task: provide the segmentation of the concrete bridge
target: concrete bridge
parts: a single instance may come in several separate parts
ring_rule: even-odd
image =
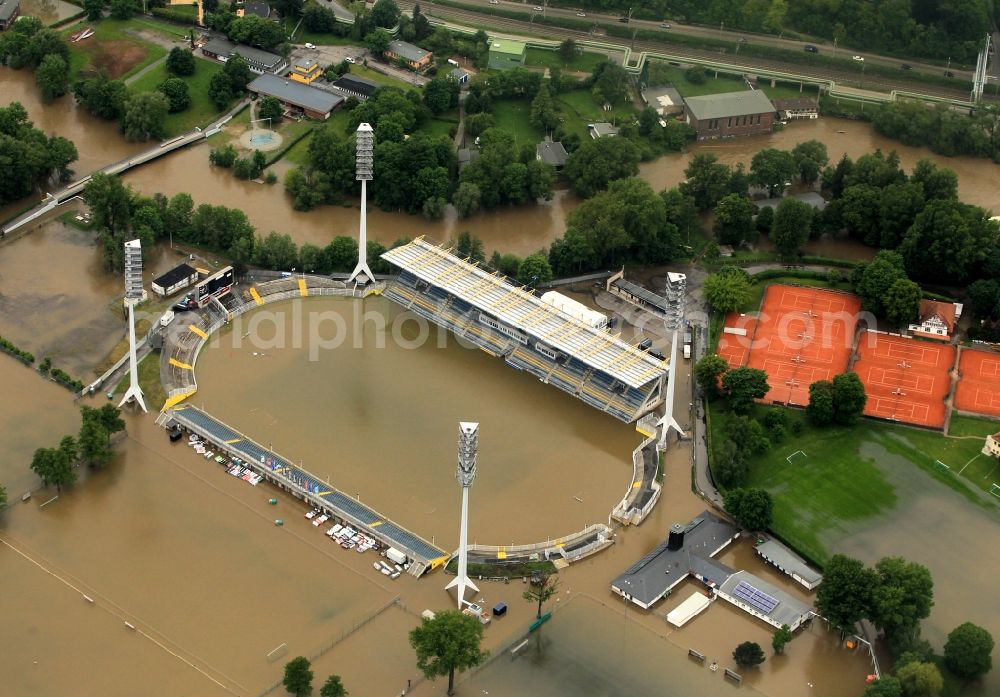
[[[45,198],[36,206],[0,227],[0,238],[21,228],[53,210],[60,205],[82,194],[86,185],[95,174],[101,173],[113,175],[121,175],[129,170],[157,159],[215,134],[250,102],[245,98],[232,109],[204,129],[199,128],[161,143],[141,152],[97,170],[53,193],[47,193]]]

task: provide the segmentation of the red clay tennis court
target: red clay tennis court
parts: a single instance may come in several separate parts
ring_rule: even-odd
[[[949,372],[954,364],[955,348],[950,345],[868,331],[862,336],[858,346],[858,359],[854,367],[865,387],[868,399],[864,410],[865,415],[884,419],[943,429],[946,414],[945,401],[950,388]]]
[[[858,296],[826,290],[794,286],[772,285],[767,288],[751,346],[748,366],[765,370],[771,388],[765,399],[770,402],[807,406],[809,397],[809,386],[814,382],[828,379],[847,370],[858,314],[861,306]]]
[[[954,405],[957,410],[993,416],[1000,416],[1000,354],[992,353],[971,349],[963,349],[959,361],[960,380],[955,394]]]
[[[749,356],[750,341],[756,324],[756,318],[749,315],[742,315],[735,313],[729,313],[725,319],[723,331],[718,343],[716,353],[727,361],[730,368],[737,368],[745,366]]]

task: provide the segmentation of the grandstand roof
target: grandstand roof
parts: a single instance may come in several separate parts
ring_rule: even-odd
[[[667,371],[665,363],[602,330],[593,327],[544,302],[534,294],[512,285],[502,276],[482,269],[421,238],[391,250],[381,256],[389,262],[423,280],[450,293],[511,326],[519,329],[632,387],[640,388]]]

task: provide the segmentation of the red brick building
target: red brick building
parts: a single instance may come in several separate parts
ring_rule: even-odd
[[[20,15],[20,0],[0,0],[0,31],[7,30]]]
[[[724,138],[762,134],[771,132],[776,115],[775,107],[763,92],[755,90],[691,97],[684,101],[685,121],[696,130],[698,139]]]

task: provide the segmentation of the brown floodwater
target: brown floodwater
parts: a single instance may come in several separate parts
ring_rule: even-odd
[[[478,350],[461,347],[452,336],[434,331],[422,338],[417,320],[386,299],[373,297],[362,302],[322,297],[267,306],[241,317],[200,355],[197,365],[199,391],[193,402],[261,443],[297,462],[314,474],[450,551],[458,542],[460,490],[455,483],[455,448],[459,421],[481,421],[478,475],[470,496],[470,541],[498,545],[544,541],[573,532],[606,519],[632,482],[631,450],[642,440],[633,428],[605,415]],[[320,350],[310,339],[310,325],[333,346],[337,316],[344,345]]]
[[[80,12],[80,7],[61,0],[22,0],[20,7],[20,11],[21,15],[28,15],[38,17],[46,24],[50,24],[57,21],[74,15]]]

